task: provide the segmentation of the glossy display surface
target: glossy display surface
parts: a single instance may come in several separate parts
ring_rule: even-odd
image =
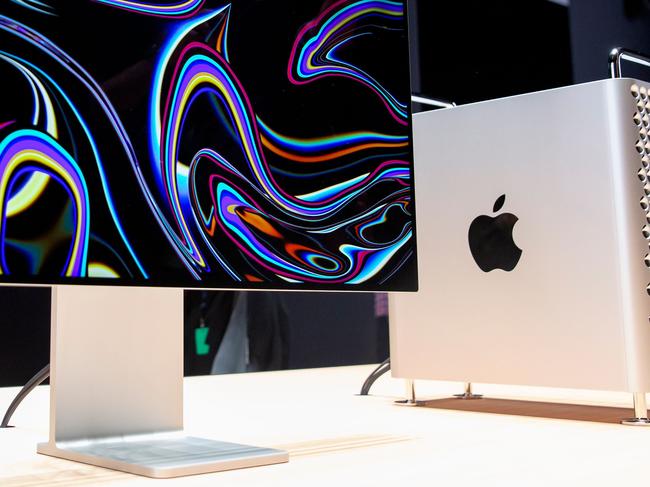
[[[9,0],[0,5],[0,218],[0,271],[2,282],[133,284],[190,287],[415,290],[416,286],[408,49],[405,3],[385,0],[241,0],[230,2],[203,0],[138,1],[134,0]]]

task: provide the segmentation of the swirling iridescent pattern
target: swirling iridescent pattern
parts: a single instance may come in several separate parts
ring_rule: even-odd
[[[4,181],[3,210],[0,222],[2,272],[6,275],[27,273],[31,275],[50,273],[64,277],[121,277],[148,276],[127,237],[114,200],[104,162],[108,151],[113,162],[119,161],[115,147],[101,146],[90,127],[90,114],[82,114],[78,102],[86,97],[68,94],[61,81],[72,84],[71,76],[80,82],[93,102],[103,105],[104,101],[88,79],[87,74],[54,45],[26,26],[0,15],[0,34],[8,45],[15,43],[21,47],[21,54],[35,48],[32,61],[15,54],[0,50],[0,62],[5,82],[18,93],[24,93],[28,96],[5,99],[3,109],[14,115],[16,119],[0,124],[0,143],[2,147],[14,147],[21,140],[21,156],[1,168],[0,180]],[[97,222],[108,217],[101,227],[91,230],[89,221],[91,199],[94,203]],[[90,197],[86,181],[92,172],[99,185]],[[71,201],[76,223],[66,224],[67,201]],[[61,200],[51,182],[59,182],[69,197]],[[119,238],[111,243],[105,237],[115,230]],[[99,119],[93,119],[94,127],[100,127]],[[13,164],[17,161],[21,162],[19,172]],[[11,249],[12,258],[8,259],[7,248]],[[68,251],[62,251],[61,246],[68,246]],[[35,238],[34,232],[44,232]],[[48,230],[46,225],[56,225]],[[36,217],[38,224],[31,224]]]
[[[88,190],[81,170],[70,154],[48,135],[32,130],[19,130],[11,134],[0,143],[0,214],[4,222],[8,205],[14,185],[21,175],[38,173],[46,174],[64,186],[74,204],[74,225],[73,236],[67,261],[64,266],[64,276],[69,277],[82,277],[86,275],[90,217]],[[4,248],[0,248],[1,273],[9,273]],[[5,241],[6,224],[1,227],[1,242]]]
[[[187,286],[236,287],[242,286],[385,289],[412,289],[415,284],[411,145],[407,103],[409,92],[404,2],[384,0],[242,0],[231,3],[218,0],[86,0],[75,7],[62,3],[55,20],[40,33],[15,19],[0,17],[0,66],[16,96],[0,107],[0,266],[2,277],[20,275],[47,276],[52,283],[59,278],[88,277],[137,284],[148,278],[154,283]],[[114,38],[114,29],[99,23],[66,45],[74,51],[67,53],[56,45],[57,32],[74,32],[79,18],[100,19],[106,12],[126,36]],[[47,7],[45,0],[13,0],[17,4]],[[122,48],[105,43],[109,37],[122,44]]]
[[[258,118],[257,122],[260,129],[260,139],[264,147],[281,157],[303,163],[316,163],[334,160],[351,154],[369,149],[396,149],[408,147],[409,141],[408,135],[390,135],[372,132],[355,132],[323,137],[304,139],[286,136],[278,133]]]
[[[339,57],[336,50],[360,36],[368,33],[370,29],[379,25],[383,27],[385,22],[400,24],[403,20],[404,14],[403,3],[385,0],[363,0],[352,2],[342,0],[329,7],[315,20],[306,24],[297,36],[289,60],[288,75],[294,84],[307,83],[326,76],[340,76],[349,77],[365,84],[380,97],[397,121],[404,123],[408,113],[406,104],[397,100],[393,95],[371,76],[358,67],[352,65]]]
[[[168,4],[163,4],[156,2],[147,2],[127,0],[93,0],[97,3],[103,4],[114,7],[133,12],[152,16],[163,17],[167,17],[186,18],[191,16],[199,10],[204,4],[206,0],[190,0],[174,1]]]
[[[49,15],[56,15],[52,6],[42,0],[9,0],[15,4],[39,13]]]

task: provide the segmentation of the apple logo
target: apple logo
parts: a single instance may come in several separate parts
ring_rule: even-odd
[[[486,215],[481,215],[474,219],[470,226],[468,235],[470,250],[474,259],[481,270],[485,272],[489,272],[495,269],[500,269],[508,272],[513,270],[519,261],[522,251],[514,242],[512,233],[518,217],[510,213],[504,213],[494,217]],[[500,211],[504,204],[506,197],[504,193],[494,202],[493,213]]]

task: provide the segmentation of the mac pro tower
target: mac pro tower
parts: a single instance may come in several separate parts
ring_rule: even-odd
[[[639,418],[645,418],[645,392],[650,391],[650,274],[649,239],[650,97],[648,84],[630,79],[612,79],[419,114],[414,116],[415,158],[417,186],[420,293],[413,295],[402,294],[391,296],[390,319],[392,372],[396,377],[623,391],[635,393]]]

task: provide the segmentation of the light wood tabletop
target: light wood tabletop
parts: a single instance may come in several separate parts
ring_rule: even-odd
[[[526,416],[519,407],[510,414],[499,414],[498,403],[488,413],[444,408],[453,406],[443,402],[436,407],[405,407],[392,404],[404,394],[404,381],[383,376],[367,398],[356,395],[373,366],[347,367],[190,378],[185,379],[185,427],[190,434],[227,441],[289,449],[290,463],[167,480],[155,480],[35,454],[37,442],[46,441],[48,429],[48,386],[39,387],[27,398],[13,418],[14,428],[0,430],[0,486],[132,486],[161,482],[165,485],[290,486],[400,486],[415,485],[438,486],[587,486],[650,485],[650,474],[644,465],[650,455],[650,428],[624,426],[600,421],[584,421]],[[630,398],[628,394],[488,385],[475,385],[475,391],[490,397],[533,400],[544,401],[627,407]],[[418,397],[443,398],[462,390],[461,383],[416,382]],[[0,389],[0,408],[3,412],[18,388]]]

